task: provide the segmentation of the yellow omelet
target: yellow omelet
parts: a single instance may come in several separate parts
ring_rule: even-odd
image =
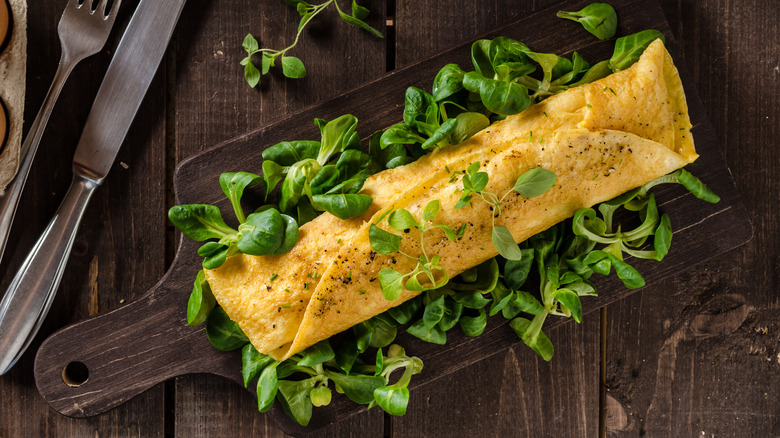
[[[386,301],[379,287],[378,271],[391,266],[400,272],[411,272],[416,262],[403,256],[375,254],[369,244],[368,227],[388,210],[406,208],[417,218],[428,201],[438,199],[442,207],[435,221],[456,229],[468,222],[464,237],[451,243],[439,230],[426,235],[426,250],[441,256],[441,264],[452,277],[498,254],[491,240],[491,214],[486,203],[473,203],[473,207],[454,209],[462,182],[450,180],[451,173],[477,161],[490,176],[487,191],[502,194],[510,190],[518,176],[535,167],[543,167],[558,175],[554,187],[542,196],[528,200],[513,192],[502,202],[502,213],[495,225],[505,225],[518,243],[573,215],[577,209],[593,206],[693,162],[697,157],[691,135],[687,104],[677,71],[661,40],[653,41],[634,66],[595,82],[564,91],[490,126],[460,144],[438,149],[410,164],[373,175],[365,182],[362,192],[374,197],[371,207],[362,216],[344,221],[326,213],[301,227],[298,244],[288,253],[276,256],[234,255],[219,268],[205,273],[217,301],[240,327],[258,351],[281,360],[419,294],[405,289],[398,300]],[[401,249],[410,254],[419,254],[419,239],[404,238]]]

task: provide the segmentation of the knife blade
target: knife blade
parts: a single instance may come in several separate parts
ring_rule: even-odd
[[[13,279],[0,304],[0,375],[6,373],[16,362],[32,341],[48,311],[58,288],[80,222],[91,195],[107,175],[162,59],[186,0],[141,0],[132,17],[119,43],[91,109],[77,147],[73,162],[73,181],[59,208]]]

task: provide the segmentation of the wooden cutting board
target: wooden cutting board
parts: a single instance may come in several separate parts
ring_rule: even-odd
[[[106,411],[166,379],[190,373],[208,373],[224,376],[242,385],[240,352],[221,353],[209,345],[203,326],[195,328],[186,325],[186,306],[196,272],[200,269],[200,258],[195,254],[199,244],[183,238],[169,272],[145,296],[114,311],[64,328],[51,336],[41,345],[35,360],[35,377],[40,393],[55,410],[72,417],[86,417]],[[715,206],[698,200],[677,185],[660,186],[656,193],[660,209],[670,215],[675,232],[671,251],[663,262],[632,261],[650,285],[749,241],[753,231],[703,109],[671,39],[671,33],[659,5],[649,0],[623,0],[614,2],[621,24],[617,35],[625,35],[652,27],[665,33],[686,87],[696,146],[702,158],[688,168],[723,198]],[[412,85],[429,90],[434,76],[443,65],[454,62],[469,70],[471,41],[406,68],[396,70],[357,89],[278,122],[227,141],[181,163],[174,177],[178,203],[211,203],[228,212],[229,206],[218,184],[219,173],[243,170],[259,173],[262,149],[283,140],[319,138],[319,130],[312,122],[315,117],[332,119],[348,112],[359,118],[358,132],[365,137],[402,119],[404,89]],[[521,342],[501,317],[491,318],[483,336],[470,339],[454,329],[445,346],[430,345],[403,333],[397,338],[410,354],[419,356],[425,363],[424,371],[413,379],[411,388],[426,384]],[[537,51],[570,54],[574,49],[593,62],[611,57],[614,41],[600,42],[586,33],[579,24],[554,17],[557,9],[578,10],[588,2],[573,2],[546,9],[480,37],[507,36],[524,42]],[[296,425],[276,406],[270,413],[285,432],[300,436],[364,410],[336,393],[330,406],[316,409],[308,429]],[[595,282],[601,296],[582,301],[586,314],[635,292],[625,289],[617,278],[599,278]],[[545,328],[549,329],[564,323],[570,319],[550,318]],[[66,377],[63,370],[75,371]]]

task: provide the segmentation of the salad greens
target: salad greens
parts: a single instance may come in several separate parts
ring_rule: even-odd
[[[321,141],[287,141],[276,144],[263,151],[263,176],[266,186],[266,198],[281,181],[281,186],[278,204],[280,211],[292,214],[293,210],[298,211],[299,223],[306,222],[301,220],[301,200],[305,196],[305,210],[327,211],[343,220],[360,215],[371,205],[372,197],[357,193],[362,187],[367,177],[379,170],[379,166],[373,161],[370,155],[362,151],[360,139],[356,131],[358,120],[354,116],[347,114],[328,122],[316,118],[315,123],[321,130]],[[305,216],[310,219],[310,214]]]
[[[260,48],[258,40],[250,33],[246,35],[242,45],[247,55],[239,62],[244,68],[244,78],[253,89],[259,82],[262,75],[267,74],[280,56],[283,75],[289,78],[302,78],[306,76],[307,72],[303,62],[298,58],[286,54],[296,46],[305,27],[313,18],[332,4],[335,6],[341,19],[348,23],[361,28],[378,38],[384,38],[383,34],[363,21],[370,13],[368,9],[357,4],[356,0],[352,0],[351,9],[351,14],[344,13],[339,6],[336,0],[328,0],[320,4],[311,4],[302,0],[284,0],[291,6],[295,7],[301,18],[294,41],[284,49],[278,50],[267,48]],[[259,70],[254,62],[252,56],[261,53],[261,65]]]
[[[311,419],[313,407],[327,406],[333,397],[328,383],[332,381],[336,391],[344,394],[354,402],[372,407],[378,405],[391,415],[404,415],[409,397],[408,386],[412,376],[422,370],[423,364],[419,358],[407,356],[403,348],[396,344],[391,344],[395,337],[395,331],[387,332],[379,328],[396,324],[392,319],[377,317],[363,323],[337,340],[322,341],[280,363],[258,352],[248,341],[236,324],[229,320],[219,306],[210,315],[207,324],[207,333],[213,345],[223,351],[242,349],[242,374],[245,388],[255,380],[259,412],[266,412],[277,399],[285,412],[298,423],[305,426]],[[365,351],[369,345],[377,348],[373,362],[365,362],[357,356]],[[393,372],[403,370],[402,374],[395,382],[391,383]],[[381,349],[388,347],[386,356]]]
[[[598,294],[591,280],[594,274],[609,275],[613,270],[628,289],[644,286],[644,279],[625,257],[661,260],[668,254],[672,238],[671,218],[659,212],[651,188],[662,183],[679,183],[700,199],[716,203],[720,198],[686,170],[679,170],[592,208],[578,210],[572,218],[517,244],[507,229],[494,223],[501,213],[501,201],[513,191],[527,198],[541,196],[555,184],[556,174],[538,167],[520,175],[512,189],[501,197],[486,190],[490,178],[477,162],[451,176],[451,182],[461,178],[459,210],[480,199],[494,209],[492,238],[500,255],[451,278],[437,254],[427,254],[425,235],[439,228],[451,242],[464,234],[465,226],[457,230],[434,222],[441,207],[438,201],[429,201],[417,219],[408,210],[391,208],[370,226],[369,239],[373,252],[416,259],[416,267],[405,274],[389,267],[378,274],[385,299],[397,300],[404,288],[421,294],[281,362],[258,352],[237,325],[216,302],[202,269],[198,273],[186,308],[189,325],[205,324],[209,340],[219,351],[242,350],[242,374],[245,387],[255,382],[259,411],[266,412],[276,401],[298,424],[307,425],[315,408],[332,402],[332,389],[367,407],[378,406],[391,415],[404,415],[408,403],[410,378],[422,370],[422,361],[394,343],[400,330],[428,342],[445,345],[448,331],[458,328],[466,336],[482,335],[489,319],[500,314],[521,340],[547,361],[553,356],[554,347],[542,329],[548,315],[583,319],[581,298]],[[283,254],[296,244],[299,227],[325,210],[342,219],[362,215],[373,201],[370,196],[359,193],[366,179],[374,173],[411,163],[431,149],[462,142],[491,124],[555,93],[596,80],[632,65],[652,40],[664,36],[653,29],[616,39],[612,58],[590,65],[575,51],[570,58],[533,51],[524,44],[504,37],[474,41],[470,51],[474,71],[465,71],[456,64],[445,65],[434,78],[431,92],[409,86],[404,97],[403,121],[371,135],[366,153],[357,132],[357,118],[348,114],[330,121],[314,119],[320,130],[320,140],[284,141],[263,151],[262,176],[247,172],[229,172],[220,176],[219,183],[232,208],[238,227],[227,225],[217,206],[201,204],[172,206],[167,216],[190,239],[206,242],[198,249],[205,269],[216,269],[234,254]],[[248,83],[253,87],[280,56],[285,76],[304,77],[303,62],[285,54],[297,44],[302,28],[334,0],[315,5],[300,0],[287,0],[302,16],[295,42],[283,50],[262,49],[250,34],[243,43],[248,55],[242,62]],[[613,37],[615,20],[613,8],[596,3],[576,12],[559,12],[559,16],[577,21],[600,39]],[[369,11],[352,1],[352,16],[338,10],[342,19],[382,37],[362,21]],[[246,214],[241,202],[246,191],[259,191],[267,203]],[[252,62],[251,55],[262,53],[262,74]],[[400,235],[378,226],[384,221]],[[406,253],[419,244],[420,254]]]

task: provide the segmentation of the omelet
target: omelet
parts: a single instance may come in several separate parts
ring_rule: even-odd
[[[369,226],[391,209],[406,208],[417,218],[428,201],[438,199],[442,208],[435,221],[456,228],[468,224],[462,239],[452,242],[435,229],[426,235],[426,250],[441,256],[441,264],[451,277],[498,254],[491,241],[492,213],[485,202],[455,210],[462,182],[451,179],[451,173],[477,161],[489,175],[488,191],[501,194],[508,192],[520,174],[539,166],[557,174],[555,186],[543,195],[529,200],[512,192],[501,204],[502,213],[495,223],[507,227],[518,243],[573,215],[577,209],[593,206],[691,163],[698,157],[690,131],[691,125],[682,85],[671,59],[660,39],[650,44],[634,66],[600,80],[562,92],[490,126],[459,145],[438,149],[410,164],[371,176],[361,191],[373,197],[372,206],[361,216],[344,221],[326,213],[301,227],[298,243],[289,253],[277,256],[234,255],[219,268],[205,273],[215,297],[233,321],[237,322],[257,350],[279,361],[419,294],[405,289],[397,301],[387,301],[380,290],[378,272],[391,266],[400,272],[411,272],[416,262],[409,258],[373,253],[368,236]],[[419,254],[419,239],[404,238],[401,249],[410,254]]]

